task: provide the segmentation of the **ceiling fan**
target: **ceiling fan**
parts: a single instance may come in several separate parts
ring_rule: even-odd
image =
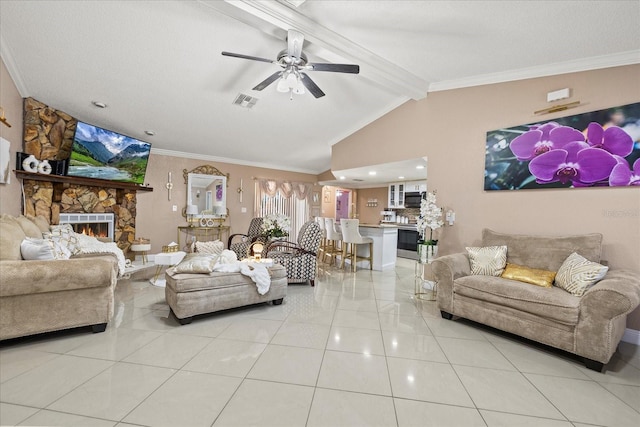
[[[278,65],[283,68],[265,79],[253,88],[253,90],[261,91],[271,84],[278,80],[277,89],[280,92],[289,92],[292,100],[293,94],[305,94],[305,87],[316,99],[326,95],[304,71],[321,71],[359,74],[359,66],[350,64],[320,63],[315,63],[307,62],[307,57],[302,51],[304,40],[304,35],[297,31],[289,29],[287,38],[288,47],[278,53],[276,61],[269,59],[234,53],[223,51],[221,55],[239,58],[270,63]]]

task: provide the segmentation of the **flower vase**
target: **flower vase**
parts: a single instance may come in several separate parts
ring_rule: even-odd
[[[418,243],[418,258],[420,263],[424,264],[431,263],[433,259],[437,257],[438,250],[438,246],[430,244],[422,243]]]

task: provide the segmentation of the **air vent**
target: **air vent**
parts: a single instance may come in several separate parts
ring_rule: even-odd
[[[364,180],[362,179],[354,178],[353,181],[358,182],[363,182]]]
[[[241,93],[234,99],[233,104],[245,108],[250,109],[257,103],[258,99],[254,97],[244,94]]]

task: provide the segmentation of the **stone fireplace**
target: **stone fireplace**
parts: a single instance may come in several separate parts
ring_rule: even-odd
[[[28,215],[42,215],[53,224],[64,222],[65,215],[109,214],[113,217],[111,235],[118,246],[126,253],[135,239],[136,194],[139,189],[134,186],[124,186],[118,183],[101,180],[76,180],[71,177],[61,177],[37,174],[33,180],[31,176],[23,176],[24,213]],[[63,112],[54,109],[32,98],[25,98],[24,103],[24,135],[23,146],[26,153],[35,155],[38,160],[61,160],[69,157],[77,120]],[[146,191],[153,191],[147,187]]]

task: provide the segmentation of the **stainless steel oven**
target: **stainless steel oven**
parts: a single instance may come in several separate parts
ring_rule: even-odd
[[[397,255],[398,257],[418,260],[417,249],[419,234],[415,225],[398,225],[398,232]]]

